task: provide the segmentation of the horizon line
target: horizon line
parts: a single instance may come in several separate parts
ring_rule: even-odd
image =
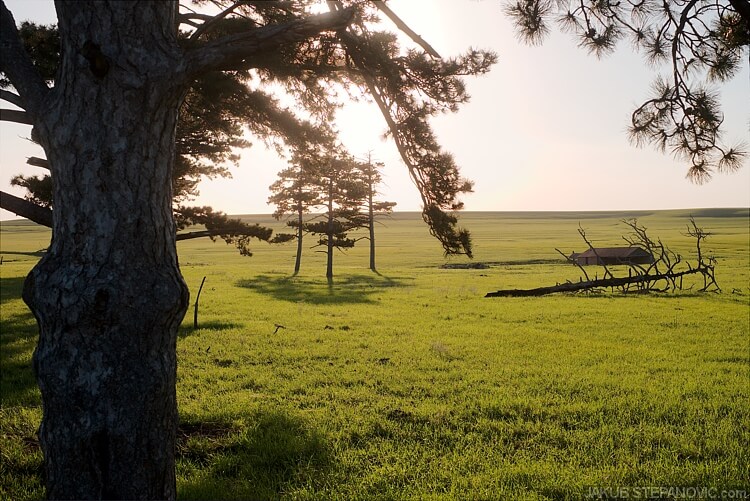
[[[655,209],[646,208],[642,209],[606,209],[558,210],[547,209],[525,210],[516,209],[512,210],[462,210],[453,212],[459,214],[490,213],[543,213],[550,214],[573,213],[606,213],[617,212],[621,213],[634,212],[660,212],[683,211],[730,210],[747,210],[750,217],[750,205],[746,206],[724,206],[702,207]],[[237,217],[254,216],[273,217],[273,213],[237,213],[235,214],[227,214],[228,217]],[[393,211],[393,214],[421,214],[422,212],[418,210],[407,210],[403,211]],[[15,218],[0,219],[0,223],[5,222],[29,220],[20,216]],[[310,214],[322,214],[316,212]]]

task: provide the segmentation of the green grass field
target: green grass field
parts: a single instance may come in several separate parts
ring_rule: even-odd
[[[187,314],[178,339],[178,397],[181,419],[178,446],[178,487],[180,499],[582,499],[596,488],[655,486],[750,490],[750,210],[719,209],[628,213],[465,213],[461,221],[475,236],[475,261],[493,264],[487,269],[440,269],[440,264],[466,262],[466,258],[445,258],[416,213],[396,214],[378,233],[378,275],[368,271],[367,244],[335,257],[335,283],[326,284],[324,255],[306,249],[300,275],[291,278],[295,246],[257,244],[253,258],[244,258],[223,243],[198,240],[179,243],[181,267],[194,297],[202,278],[207,276],[200,302],[200,328],[192,328],[192,308]],[[49,233],[35,225],[13,222],[0,226],[2,326],[0,434],[0,498],[17,500],[41,498],[41,456],[35,436],[42,410],[30,363],[36,335],[35,321],[20,299],[23,279],[49,241]],[[484,293],[503,288],[530,288],[578,278],[578,269],[562,262],[554,247],[569,251],[586,249],[576,232],[580,222],[596,245],[618,245],[625,230],[618,220],[634,216],[673,249],[693,260],[693,242],[683,235],[691,212],[701,227],[714,233],[703,247],[718,258],[717,278],[722,294],[685,291],[672,294],[628,295],[611,293],[484,299]]]

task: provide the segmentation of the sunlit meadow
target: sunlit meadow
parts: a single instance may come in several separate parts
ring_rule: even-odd
[[[465,213],[462,222],[474,235],[477,268],[444,269],[441,265],[469,263],[467,258],[445,258],[416,213],[397,214],[377,230],[378,274],[368,271],[367,244],[335,256],[334,284],[326,284],[324,256],[306,244],[300,274],[292,278],[295,245],[256,244],[254,257],[244,258],[223,243],[200,240],[179,243],[180,264],[193,299],[204,275],[206,279],[199,303],[198,328],[194,328],[192,304],[178,336],[178,395],[180,414],[177,473],[180,499],[579,499],[603,487],[672,486],[746,490],[750,484],[750,237],[748,209],[622,213]],[[2,302],[0,444],[0,499],[36,499],[42,497],[41,456],[36,436],[42,409],[30,362],[37,334],[34,320],[20,298],[24,278],[50,240],[48,230],[23,222],[2,222],[0,237]],[[696,293],[697,286],[677,293],[625,294],[615,292],[523,298],[483,298],[485,293],[503,288],[529,288],[578,279],[579,273],[554,250],[586,250],[576,231],[580,224],[597,246],[618,245],[627,229],[618,221],[633,216],[686,260],[694,260],[694,242],[684,234],[690,213],[711,235],[703,247],[717,258],[717,277],[722,293]],[[253,216],[255,221],[281,226],[267,217]]]

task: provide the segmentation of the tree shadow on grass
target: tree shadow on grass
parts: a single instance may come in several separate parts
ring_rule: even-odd
[[[38,329],[35,319],[27,307],[23,306],[20,312],[9,313],[9,310],[19,311],[9,303],[20,301],[25,277],[15,277],[0,279],[0,402],[3,407],[24,406],[34,406],[39,405],[40,399],[31,363],[31,359],[38,337]]]
[[[283,276],[260,275],[251,279],[239,280],[235,285],[263,294],[270,295],[276,299],[293,302],[303,302],[313,304],[355,304],[376,303],[372,296],[392,287],[407,287],[406,281],[411,279],[400,278],[396,279],[374,274],[372,275],[350,275],[337,278],[330,284],[321,279],[317,279]]]
[[[3,407],[24,406],[35,406],[40,404],[40,397],[33,372],[31,359],[38,337],[38,330],[36,322],[33,316],[29,311],[21,314],[3,315],[0,324],[0,403]]]
[[[243,428],[233,424],[187,422],[179,425],[177,446],[178,498],[187,500],[242,499],[278,499],[284,494],[302,487],[322,486],[331,465],[330,449],[322,435],[303,420],[280,411],[266,411],[252,415]]]
[[[21,300],[25,277],[14,277],[12,278],[0,278],[0,306],[5,306],[9,301]]]
[[[221,331],[244,327],[245,325],[241,323],[224,321],[215,321],[217,320],[203,322],[199,320],[198,326],[196,329],[193,325],[192,314],[189,310],[190,318],[190,323],[181,325],[178,332],[178,338],[184,338],[193,335],[200,330]]]
[[[41,249],[37,251],[4,251],[0,252],[0,255],[15,255],[35,257],[41,258],[47,253],[47,249]]]

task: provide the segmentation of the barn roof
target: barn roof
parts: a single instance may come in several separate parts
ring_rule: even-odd
[[[607,247],[591,249],[576,255],[580,257],[596,257],[597,255],[602,258],[630,258],[640,256],[648,256],[652,255],[648,251],[636,246],[630,247]]]

